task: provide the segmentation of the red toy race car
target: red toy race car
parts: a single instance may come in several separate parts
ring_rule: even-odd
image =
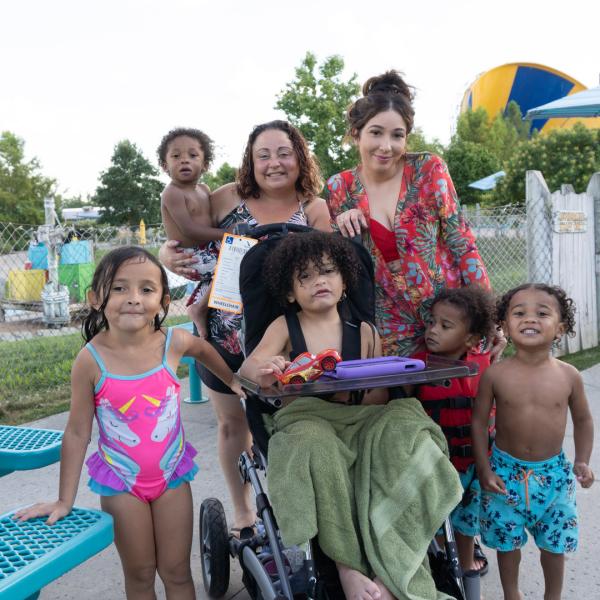
[[[299,355],[290,365],[282,375],[278,375],[277,378],[282,384],[302,384],[317,379],[325,372],[334,371],[338,362],[342,360],[338,352],[332,349],[327,349],[316,355],[306,352]]]

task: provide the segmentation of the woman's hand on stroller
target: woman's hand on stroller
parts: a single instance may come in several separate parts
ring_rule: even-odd
[[[291,363],[282,356],[273,356],[263,362],[258,367],[258,378],[257,383],[262,387],[268,387],[277,381],[277,375],[282,375],[285,370]]]
[[[336,217],[336,223],[341,234],[345,237],[351,237],[360,236],[362,229],[368,229],[368,225],[365,217],[360,209],[350,209],[340,214]]]

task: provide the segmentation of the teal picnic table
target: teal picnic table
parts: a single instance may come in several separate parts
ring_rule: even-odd
[[[38,597],[40,589],[111,544],[113,540],[113,521],[111,516],[101,511],[75,507],[70,514],[52,526],[45,525],[46,518],[39,518],[21,522],[12,519],[16,509],[0,515],[0,598],[9,600],[33,599]],[[16,471],[40,468],[58,461],[60,457],[60,447],[62,440],[62,431],[0,425],[0,476]]]
[[[16,470],[29,470],[43,467],[58,461],[60,457],[60,450],[63,432],[55,430],[0,425],[0,476],[6,475]]]

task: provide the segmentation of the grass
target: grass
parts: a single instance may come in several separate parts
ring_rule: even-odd
[[[70,398],[70,373],[72,362],[84,343],[80,334],[69,334],[41,338],[20,340],[9,342],[0,342],[0,424],[17,424],[27,422],[63,411],[68,409]],[[167,318],[167,325],[175,325],[190,320],[184,315]],[[184,378],[187,374],[187,367],[180,367],[177,375]]]
[[[600,346],[598,346],[593,348],[585,350],[572,354],[561,357],[559,359],[574,366],[580,371],[587,369],[599,363],[600,363]]]

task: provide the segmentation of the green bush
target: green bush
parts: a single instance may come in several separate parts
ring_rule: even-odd
[[[558,190],[562,184],[572,184],[577,193],[584,192],[593,173],[600,171],[600,130],[587,129],[582,124],[578,124],[570,130],[555,130],[546,135],[538,135],[531,140],[518,145],[516,151],[505,166],[506,176],[498,182],[493,197],[496,204],[517,203],[525,203],[525,175],[527,170],[537,170],[541,171],[551,192]]]

